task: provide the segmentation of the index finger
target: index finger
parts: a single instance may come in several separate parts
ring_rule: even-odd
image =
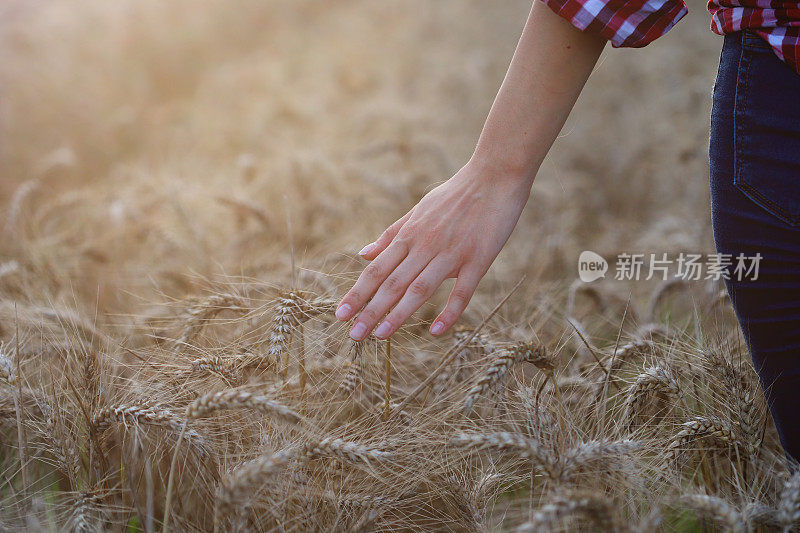
[[[353,317],[357,311],[361,309],[372,296],[384,281],[402,261],[408,255],[408,247],[401,241],[396,240],[365,268],[354,285],[342,299],[335,315],[338,319],[344,321]]]

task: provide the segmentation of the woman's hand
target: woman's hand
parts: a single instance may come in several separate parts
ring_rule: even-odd
[[[360,342],[378,325],[375,336],[382,339],[391,335],[427,300],[447,277],[457,278],[446,307],[433,323],[431,333],[438,336],[453,325],[466,307],[477,285],[509,237],[529,196],[535,174],[566,119],[605,45],[604,38],[578,30],[541,2],[534,2],[511,64],[485,124],[472,159],[460,172],[425,196],[411,211],[387,229],[376,242],[365,247],[359,254],[371,261],[354,286],[345,296],[336,312],[338,319],[347,320],[357,315],[349,336]]]
[[[440,335],[455,323],[468,304],[478,284],[510,236],[529,197],[533,179],[486,168],[470,162],[454,176],[430,192],[408,213],[393,224],[373,243],[366,246],[359,254],[372,262],[366,267],[353,287],[343,298],[336,312],[337,319],[346,320],[356,316],[350,335],[356,341],[362,340],[378,325],[374,335],[381,339],[388,338],[430,297],[446,278],[457,278],[446,306],[433,323],[430,330],[433,335]]]

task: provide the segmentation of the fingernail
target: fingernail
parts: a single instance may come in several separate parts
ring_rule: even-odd
[[[441,321],[436,321],[433,325],[431,329],[431,334],[436,335],[440,334],[443,332],[445,328],[445,324]]]
[[[376,244],[374,242],[369,244],[362,248],[358,255],[362,256],[369,253],[370,252],[375,248]]]
[[[391,325],[388,321],[383,321],[378,327],[374,333],[375,336],[381,339],[388,337],[391,329]]]
[[[335,313],[336,318],[340,320],[345,320],[349,318],[352,309],[349,304],[341,304],[337,309]]]
[[[352,329],[350,333],[350,337],[354,340],[361,341],[367,332],[367,328],[365,324],[359,321]]]

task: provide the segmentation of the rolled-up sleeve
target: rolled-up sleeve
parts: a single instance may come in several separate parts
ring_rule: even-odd
[[[611,42],[614,47],[641,47],[645,46],[664,34],[687,14],[687,8],[683,0],[541,0],[552,10],[580,30],[600,35]]]

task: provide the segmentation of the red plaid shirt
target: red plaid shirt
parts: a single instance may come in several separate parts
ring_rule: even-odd
[[[614,47],[643,47],[662,35],[675,25],[688,12],[683,0],[543,0],[551,9],[579,29],[597,34],[609,40]],[[711,30],[720,35],[746,29],[752,29],[768,42],[775,54],[800,74],[800,0],[708,0],[708,9],[712,16]]]

